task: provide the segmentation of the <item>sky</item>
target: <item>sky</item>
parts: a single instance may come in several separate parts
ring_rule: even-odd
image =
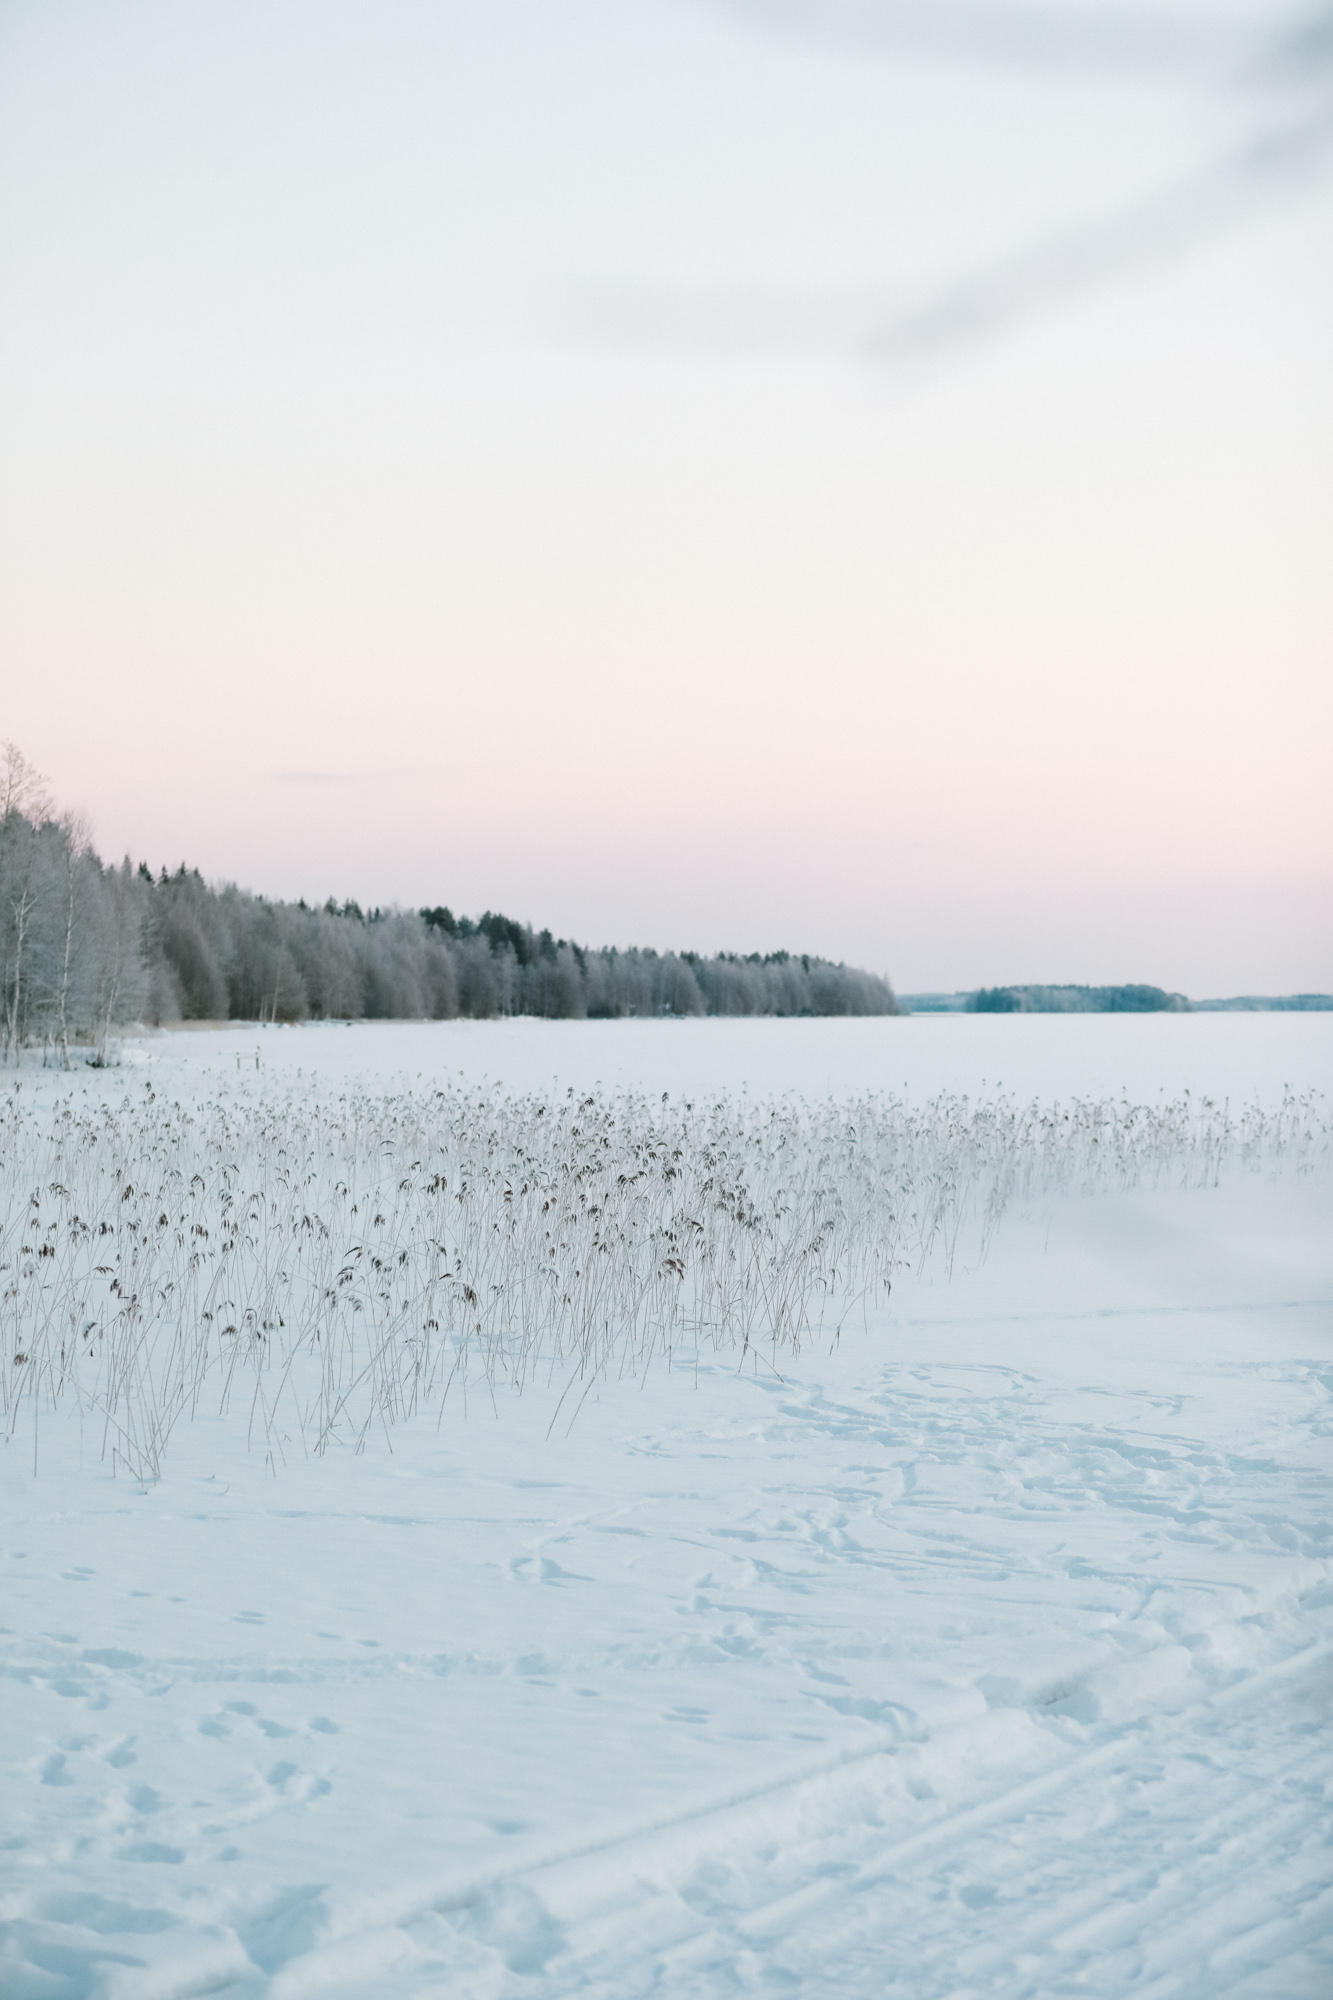
[[[1134,8],[1074,0],[307,0],[0,0],[0,727],[92,823],[98,848],[283,896],[500,910],[592,944],[818,952],[885,972],[906,992],[1016,981],[1150,981],[1199,996],[1333,987],[1333,10],[1272,0]]]

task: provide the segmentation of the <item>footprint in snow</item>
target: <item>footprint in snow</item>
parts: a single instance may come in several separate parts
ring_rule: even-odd
[[[288,1802],[306,1803],[329,1794],[333,1788],[329,1780],[312,1778],[293,1762],[284,1760],[274,1764],[266,1774],[266,1781],[272,1791]]]
[[[839,1714],[890,1729],[896,1739],[906,1734],[912,1723],[911,1712],[899,1704],[891,1701],[878,1701],[864,1697],[841,1697],[818,1693],[815,1698]]]
[[[592,1577],[566,1570],[557,1562],[548,1558],[541,1558],[540,1575],[542,1583],[556,1584],[568,1581],[593,1582]]]
[[[117,1648],[101,1648],[99,1649],[85,1649],[80,1656],[84,1663],[100,1666],[113,1670],[124,1670],[143,1665],[143,1655]]]
[[[564,1929],[529,1888],[522,1883],[501,1883],[484,1894],[467,1911],[467,1926],[479,1940],[496,1951],[509,1970],[520,1975],[536,1976],[564,1946]]]
[[[705,1914],[734,1909],[734,1871],[723,1862],[706,1860],[699,1863],[690,1879],[681,1886],[678,1892],[682,1900],[689,1906]]]
[[[804,1672],[811,1678],[825,1684],[843,1687],[850,1685],[846,1678],[821,1668],[807,1661],[804,1665]]]
[[[534,1557],[522,1556],[511,1559],[508,1566],[512,1576],[519,1581],[539,1581],[544,1584],[558,1584],[568,1581],[590,1582],[594,1579],[580,1573],[569,1572],[553,1559],[543,1557],[534,1561]]]

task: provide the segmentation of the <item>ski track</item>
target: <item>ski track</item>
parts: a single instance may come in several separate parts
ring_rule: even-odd
[[[775,1995],[1202,2000],[1324,2000],[1333,1990],[1333,1330],[1324,1187],[1276,1186],[1012,1217],[985,1271],[902,1286],[891,1317],[772,1376],[723,1367],[603,1387],[568,1439],[545,1437],[552,1398],[411,1424],[366,1451],[263,1472],[235,1428],[209,1417],[179,1431],[159,1486],[110,1479],[96,1435],[65,1413],[20,1436],[0,1458],[0,1993],[4,2000],[266,2000]]]
[[[1260,1435],[1210,1440],[1182,1423],[1178,1398],[1115,1396],[1115,1426],[1073,1419],[1046,1385],[1015,1368],[915,1366],[833,1386],[747,1381],[743,1419],[727,1418],[724,1375],[706,1384],[708,1414],[646,1426],[633,1442],[646,1480],[608,1506],[578,1506],[559,1480],[529,1489],[561,1503],[545,1519],[520,1521],[521,1548],[486,1557],[494,1588],[564,1601],[607,1578],[606,1549],[670,1543],[673,1585],[655,1616],[627,1601],[621,1622],[549,1619],[541,1656],[494,1650],[450,1656],[369,1647],[161,1654],[79,1643],[79,1633],[4,1634],[7,1707],[26,1711],[24,1794],[9,1835],[2,1988],[7,1996],[368,1993],[967,1992],[1321,1993],[1330,1973],[1328,1706],[1333,1598],[1326,1445],[1333,1407],[1326,1370],[1270,1366]],[[677,1811],[621,1815],[601,1773],[601,1830],[584,1839],[517,1839],[512,1860],[424,1875],[414,1852],[399,1881],[298,1883],[268,1872],[337,1799],[341,1733],[391,1707],[390,1735],[438,1690],[596,1689],[619,1697],[623,1740],[663,1726],[657,1682],[699,1698],[667,1703],[686,1734],[722,1699],[730,1736],[748,1717],[764,1779],[708,1786],[696,1754]],[[247,1890],[227,1891],[219,1858],[259,1834],[264,1867]],[[203,1796],[179,1797],[166,1781],[189,1735],[214,1758],[191,1768]],[[363,1517],[381,1537],[428,1535],[439,1520],[429,1510]],[[735,1493],[729,1443],[762,1472],[744,1512],[716,1518]],[[906,1645],[876,1643],[867,1602],[920,1633]],[[237,1640],[278,1617],[272,1594],[265,1608],[230,1614]],[[263,1490],[262,1531],[291,1519],[278,1484]],[[65,1567],[66,1600],[98,1585],[95,1566]],[[1038,1619],[1056,1658],[1033,1662],[1024,1641]],[[199,1519],[208,1536],[246,1524],[224,1509]],[[696,1484],[682,1496],[672,1481],[687,1464]],[[146,1886],[180,1870],[181,1892]]]

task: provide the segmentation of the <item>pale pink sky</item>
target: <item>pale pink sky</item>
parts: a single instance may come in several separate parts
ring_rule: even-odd
[[[885,970],[903,990],[1021,979],[1151,980],[1197,994],[1333,988],[1333,564],[1329,71],[1236,65],[1297,15],[1282,5],[1233,6],[1220,68],[1030,71],[773,32],[763,5],[263,5],[101,4],[0,15],[0,725],[93,820],[101,849],[238,879],[271,894],[500,908],[591,942],[817,950]],[[923,308],[982,300],[977,336],[906,354]],[[1305,133],[1278,184],[1235,168],[1257,136]]]

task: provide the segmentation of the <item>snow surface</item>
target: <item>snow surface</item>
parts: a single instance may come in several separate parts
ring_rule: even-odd
[[[766,1096],[792,1092],[843,1097],[870,1090],[928,1097],[943,1091],[1046,1099],[1125,1094],[1144,1103],[1190,1091],[1220,1099],[1273,1101],[1287,1086],[1333,1094],[1333,1015],[1291,1013],[1256,1018],[1219,1015],[954,1016],[850,1019],[704,1019],[555,1023],[526,1018],[490,1022],[400,1023],[179,1031],[125,1044],[126,1062],[152,1063],[163,1088],[197,1090],[255,1066],[279,1083],[316,1076],[331,1084],[359,1079],[492,1081],[518,1091],[551,1084],[709,1094],[744,1089]],[[59,1073],[38,1071],[28,1084],[59,1087]]]
[[[62,1413],[4,1451],[0,1589],[0,1990],[6,1998],[188,1996],[636,1994],[1325,1996],[1333,1990],[1333,1491],[1333,1256],[1328,1175],[1235,1175],[1213,1190],[1055,1199],[1005,1218],[985,1264],[900,1282],[887,1314],[773,1374],[720,1366],[601,1388],[565,1436],[541,1395],[399,1427],[387,1445],[265,1472],[237,1424],[206,1416],[177,1431],[159,1484],[113,1482],[93,1434]],[[160,1092],[441,1076],[685,1091],[1011,1090],[1019,1095],[1206,1093],[1235,1103],[1333,1083],[1333,1017],[1275,1015],[585,1024],[499,1023],[168,1034],[129,1046],[124,1070],[77,1075],[74,1090],[113,1101],[148,1077]],[[68,1080],[29,1070],[23,1091],[52,1100]]]

